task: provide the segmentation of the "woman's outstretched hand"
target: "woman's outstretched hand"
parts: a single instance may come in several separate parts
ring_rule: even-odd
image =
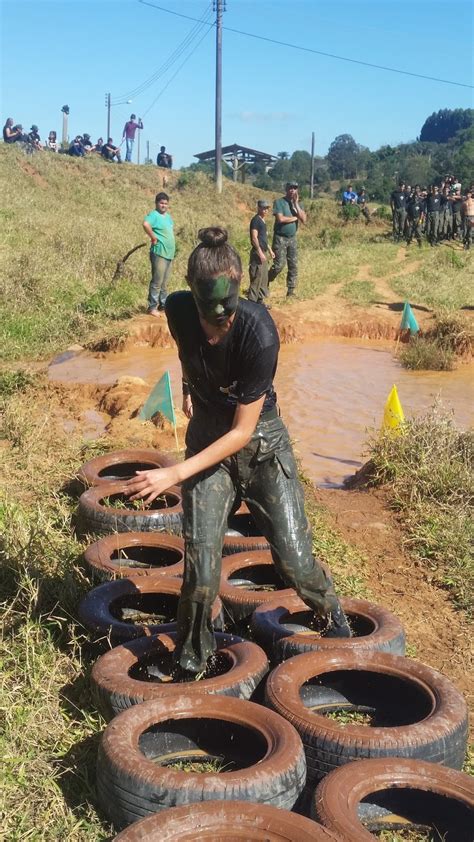
[[[159,495],[174,485],[179,481],[175,468],[172,466],[168,468],[161,468],[142,471],[137,471],[136,476],[132,478],[125,483],[126,487],[125,492],[131,500],[144,499],[146,503],[150,503]]]

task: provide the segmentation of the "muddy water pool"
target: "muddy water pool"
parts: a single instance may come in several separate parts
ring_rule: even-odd
[[[384,404],[392,385],[396,384],[403,408],[407,416],[428,410],[437,398],[451,411],[458,426],[465,430],[474,423],[474,365],[461,365],[455,372],[410,372],[402,368],[392,355],[393,344],[359,340],[332,339],[325,337],[311,343],[282,346],[275,386],[283,415],[306,473],[318,486],[337,487],[363,463],[367,429],[380,427]],[[176,351],[138,347],[126,352],[95,355],[85,352],[67,352],[54,360],[49,367],[50,380],[68,383],[112,384],[121,376],[136,376],[153,385],[166,369],[170,371],[176,406],[180,405],[180,369]]]

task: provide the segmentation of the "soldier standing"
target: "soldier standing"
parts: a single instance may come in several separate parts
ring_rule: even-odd
[[[417,240],[418,246],[421,247],[422,243],[420,229],[424,208],[424,202],[421,196],[420,187],[416,185],[412,196],[407,206],[407,245],[411,244],[413,237]]]
[[[437,185],[432,185],[428,193],[426,201],[427,223],[426,232],[427,230],[427,236],[431,246],[435,246],[439,245],[438,240],[440,217],[441,199]]]
[[[267,309],[271,309],[271,305],[266,303],[265,300],[269,293],[268,286],[268,260],[267,253],[273,259],[275,255],[272,249],[268,246],[267,229],[265,220],[271,205],[265,200],[259,200],[257,203],[257,213],[252,219],[250,223],[250,230],[251,248],[249,268],[250,284],[248,295],[248,300],[263,304]]]
[[[403,238],[405,225],[406,213],[406,197],[404,187],[404,183],[400,181],[398,188],[393,191],[390,197],[390,204],[392,212],[393,232],[393,236],[394,242],[398,242]]]
[[[297,237],[298,223],[305,224],[307,219],[306,213],[299,203],[298,185],[295,181],[286,183],[286,192],[285,196],[275,201],[273,207],[273,214],[275,218],[273,241],[272,246],[275,256],[273,264],[270,270],[268,280],[270,284],[274,280],[287,264],[287,297],[294,296],[297,284],[298,268]]]

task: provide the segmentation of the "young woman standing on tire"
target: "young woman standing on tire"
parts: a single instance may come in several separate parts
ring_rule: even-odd
[[[183,410],[190,420],[186,437],[186,460],[173,466],[140,472],[126,483],[132,499],[144,498],[149,502],[172,485],[182,483],[185,545],[185,572],[178,612],[178,634],[175,658],[177,678],[191,676],[203,670],[214,649],[210,610],[219,588],[222,544],[228,518],[236,496],[241,496],[270,545],[274,563],[283,578],[319,616],[328,616],[328,635],[348,637],[351,632],[330,579],[312,555],[311,531],[304,511],[304,497],[286,427],[280,417],[273,385],[280,343],[275,325],[267,310],[238,297],[242,271],[240,258],[227,241],[227,232],[219,227],[199,230],[200,243],[189,257],[187,278],[191,291],[178,291],[167,297],[166,314],[171,332],[177,345],[183,373]]]

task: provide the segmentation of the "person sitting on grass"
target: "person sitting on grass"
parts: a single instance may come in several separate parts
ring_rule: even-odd
[[[94,147],[94,151],[98,154],[102,155],[102,150],[104,145],[102,137],[99,137]]]
[[[117,163],[121,163],[121,157],[120,148],[115,146],[113,143],[113,138],[109,137],[106,143],[102,146],[101,153],[102,155],[107,161],[112,162],[117,161]]]
[[[51,151],[58,152],[57,135],[56,131],[52,130],[49,133],[48,138],[46,142],[46,148]]]
[[[43,148],[40,138],[38,126],[33,124],[30,131],[28,135],[28,142],[37,150],[42,150]]]
[[[90,153],[94,151],[95,149],[94,145],[93,145],[89,134],[85,133],[84,133],[82,137],[83,137],[83,147],[86,153]]]
[[[6,122],[3,128],[3,138],[4,142],[8,144],[12,144],[16,142],[20,142],[25,140],[26,136],[23,134],[23,130],[21,124],[15,125],[14,124],[13,118],[7,118]]]
[[[85,152],[82,141],[82,136],[77,135],[71,143],[69,147],[69,155],[76,157],[85,157]]]
[[[204,671],[215,646],[210,610],[219,590],[223,539],[228,518],[239,495],[245,501],[257,525],[270,544],[273,561],[280,575],[318,616],[327,618],[326,636],[351,637],[351,631],[330,577],[312,553],[312,535],[304,510],[304,494],[287,430],[281,418],[273,383],[278,361],[279,341],[277,329],[268,311],[257,303],[239,297],[242,269],[240,256],[227,241],[227,231],[217,226],[199,230],[199,244],[188,258],[187,279],[191,291],[175,291],[167,297],[165,311],[171,333],[177,345],[183,376],[183,411],[190,420],[186,436],[186,459],[174,466],[137,472],[126,484],[131,499],[150,502],[173,485],[182,482],[183,530],[185,537],[185,571],[177,615],[177,634],[173,673],[174,680],[193,680]]]

